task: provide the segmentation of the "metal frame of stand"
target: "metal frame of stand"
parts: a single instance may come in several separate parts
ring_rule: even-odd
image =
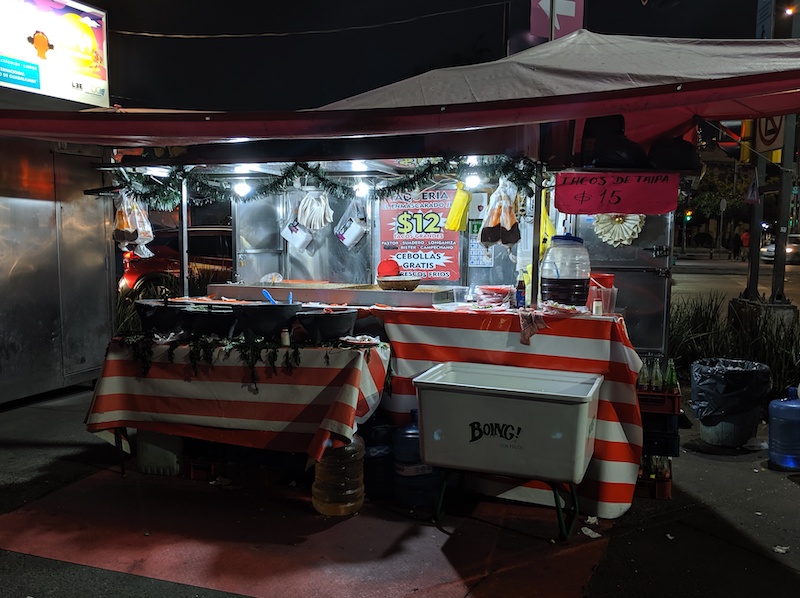
[[[573,533],[578,519],[580,515],[576,484],[569,482],[552,482],[543,480],[541,481],[549,486],[553,494],[556,513],[559,530],[559,540],[566,541]],[[463,481],[464,471],[448,469],[445,472],[433,516],[433,523],[441,523],[443,516],[442,506],[449,478],[452,473],[457,473],[460,477],[459,485]],[[567,521],[564,516],[564,510],[561,505],[561,497],[556,486],[558,484],[564,484],[569,487],[572,504],[571,513]]]

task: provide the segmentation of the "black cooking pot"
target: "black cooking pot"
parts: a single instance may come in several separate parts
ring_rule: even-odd
[[[134,302],[135,310],[141,322],[141,329],[146,332],[150,331],[165,332],[180,330],[184,327],[184,305],[166,302],[165,300],[153,299],[141,299]]]
[[[196,305],[189,307],[184,307],[182,318],[184,330],[192,334],[201,335],[216,335],[223,338],[230,337],[234,332],[237,319],[232,310],[229,306]]]
[[[335,339],[345,336],[352,335],[357,318],[358,310],[353,308],[330,307],[328,308],[310,309],[299,311],[297,315],[298,320],[309,334],[313,342],[318,342]]]
[[[290,328],[295,315],[299,312],[302,306],[302,302],[284,303],[279,302],[275,304],[265,302],[263,303],[233,304],[231,307],[234,315],[238,321],[238,325],[243,329],[246,335],[258,337],[273,338],[278,335],[283,328]]]

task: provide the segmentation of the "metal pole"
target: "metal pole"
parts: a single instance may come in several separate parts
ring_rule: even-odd
[[[778,228],[775,240],[775,254],[772,281],[772,294],[770,298],[770,303],[789,303],[784,292],[784,282],[786,259],[785,247],[787,239],[791,194],[793,181],[796,115],[785,115],[784,145],[782,150],[781,169],[781,188],[778,215]],[[758,259],[757,247],[751,246],[750,256],[753,257],[755,251],[755,259]]]
[[[181,258],[180,264],[181,270],[182,293],[184,297],[189,295],[188,264],[188,189],[186,180],[184,178],[181,188],[180,221],[179,250]]]
[[[763,219],[763,203],[760,198],[757,204],[751,206],[750,233],[750,246],[748,249],[748,280],[746,288],[740,296],[745,299],[755,301],[760,300],[758,288],[760,250],[762,231],[761,223]],[[760,154],[757,156],[755,177],[757,186],[764,180],[766,169],[766,162],[764,156]]]
[[[556,0],[550,0],[550,32],[549,41],[553,41],[555,38],[555,10]]]

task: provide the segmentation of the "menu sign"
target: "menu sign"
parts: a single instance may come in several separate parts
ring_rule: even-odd
[[[0,0],[0,86],[100,107],[109,107],[106,36],[106,12],[69,0]]]
[[[555,197],[555,207],[561,212],[571,214],[617,213],[624,214],[663,214],[676,210],[680,175],[673,172],[609,172],[563,171],[556,174]]]
[[[392,259],[399,263],[402,275],[417,276],[426,281],[457,281],[460,276],[460,232],[445,229],[444,225],[455,194],[456,189],[445,189],[397,194],[380,202],[380,260]]]

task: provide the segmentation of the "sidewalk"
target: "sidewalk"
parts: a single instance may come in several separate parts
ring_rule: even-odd
[[[681,455],[673,460],[673,499],[635,498],[630,511],[615,521],[602,521],[594,528],[601,536],[593,540],[577,531],[566,544],[546,540],[554,525],[552,510],[510,503],[474,502],[452,507],[442,528],[372,505],[345,522],[322,518],[290,494],[270,498],[159,476],[139,476],[132,470],[127,479],[119,478],[114,448],[86,432],[82,422],[92,393],[73,392],[5,410],[0,419],[0,514],[7,523],[19,520],[18,514],[39,513],[19,534],[42,530],[30,551],[0,549],[0,572],[4,596],[78,598],[220,598],[238,596],[302,598],[327,586],[329,596],[346,587],[348,597],[426,598],[562,597],[573,598],[755,596],[794,597],[800,584],[800,474],[768,470],[765,425],[760,426],[757,449],[712,449],[699,440],[699,423],[681,431]],[[160,578],[148,574],[145,545],[172,543],[176,560],[160,564],[167,574]],[[142,561],[126,570],[76,564],[94,554],[110,563],[141,550]],[[54,542],[74,547],[67,558],[37,556]],[[131,529],[103,532],[102,523],[118,525],[113,509],[126,511]],[[73,510],[90,513],[94,525],[57,523]],[[239,589],[232,592],[212,588],[231,574]],[[208,557],[199,547],[210,549],[213,566],[193,573]],[[190,524],[181,539],[171,540],[182,520]],[[248,539],[246,553],[236,546],[239,533]],[[299,577],[306,585],[303,592],[286,580]],[[118,493],[112,504],[99,499],[108,493]],[[217,513],[202,515],[205,503]],[[101,540],[85,544],[86,533]]]

